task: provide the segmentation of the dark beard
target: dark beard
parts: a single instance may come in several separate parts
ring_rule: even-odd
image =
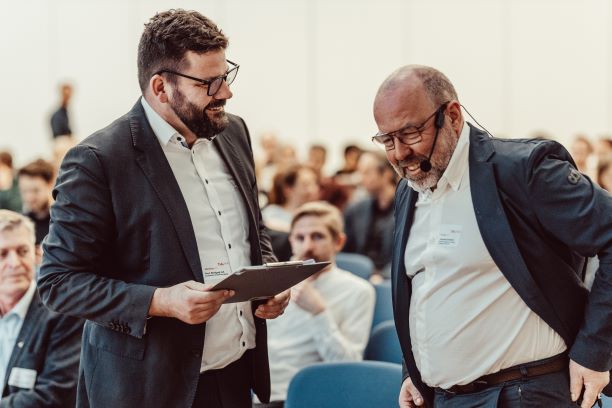
[[[194,133],[197,138],[204,138],[210,140],[216,135],[222,132],[228,126],[229,122],[228,118],[224,111],[213,114],[214,116],[212,121],[206,111],[207,108],[213,108],[225,105],[226,100],[213,100],[203,109],[198,108],[196,105],[188,101],[180,91],[176,90],[175,94],[175,100],[169,104],[176,114],[189,130]]]

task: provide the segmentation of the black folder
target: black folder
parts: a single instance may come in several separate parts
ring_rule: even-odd
[[[235,290],[235,295],[223,303],[233,303],[253,300],[270,298],[293,286],[326,267],[331,262],[298,261],[290,261],[286,262],[270,263],[258,266],[243,267],[216,284],[209,290]]]

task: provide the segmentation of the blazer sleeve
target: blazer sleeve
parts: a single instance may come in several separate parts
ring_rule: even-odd
[[[568,345],[571,359],[588,368],[599,371],[607,371],[612,369],[612,292],[612,196],[576,171],[570,163],[569,155],[558,143],[544,143],[535,148],[530,157],[527,176],[529,194],[534,200],[533,208],[544,229],[571,249],[585,257],[598,256],[600,262],[588,300],[582,326],[573,345]]]
[[[38,279],[38,288],[42,301],[49,309],[61,313],[88,319],[108,328],[140,338],[144,335],[149,306],[156,287],[107,278],[99,269],[105,257],[110,256],[110,249],[115,233],[115,220],[112,208],[112,197],[100,160],[91,146],[78,145],[67,154],[61,166],[54,191],[55,202],[52,207],[49,234],[43,243],[44,255]]]
[[[10,394],[0,401],[0,408],[23,408],[40,407],[57,408],[74,406],[76,395],[81,337],[83,324],[82,320],[68,316],[57,315],[52,319],[54,326],[48,338],[43,370],[39,372],[32,390],[23,390]]]

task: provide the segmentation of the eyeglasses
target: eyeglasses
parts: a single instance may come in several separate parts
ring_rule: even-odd
[[[165,73],[176,75],[196,81],[208,87],[207,92],[207,96],[214,96],[220,89],[224,80],[229,86],[235,80],[239,67],[239,65],[229,60],[226,61],[231,64],[231,68],[223,75],[207,80],[198,78],[174,71],[172,70],[164,69],[157,71],[154,75]]]
[[[449,100],[438,107],[438,108],[419,125],[408,125],[398,130],[386,133],[378,133],[372,137],[372,141],[377,145],[387,151],[394,150],[395,148],[395,139],[406,145],[412,145],[422,141],[422,133],[427,129],[427,123],[437,114],[445,109],[449,102]]]

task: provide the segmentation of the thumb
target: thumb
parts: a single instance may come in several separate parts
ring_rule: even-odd
[[[581,393],[583,386],[583,380],[582,376],[577,369],[570,364],[570,392],[572,401],[575,402],[577,401]]]
[[[408,382],[408,390],[412,397],[414,403],[418,406],[419,406],[423,405],[424,401],[421,395],[421,394],[416,387],[412,382]]]
[[[212,287],[212,285],[191,280],[184,283],[185,287],[189,289],[200,291],[206,291]]]

